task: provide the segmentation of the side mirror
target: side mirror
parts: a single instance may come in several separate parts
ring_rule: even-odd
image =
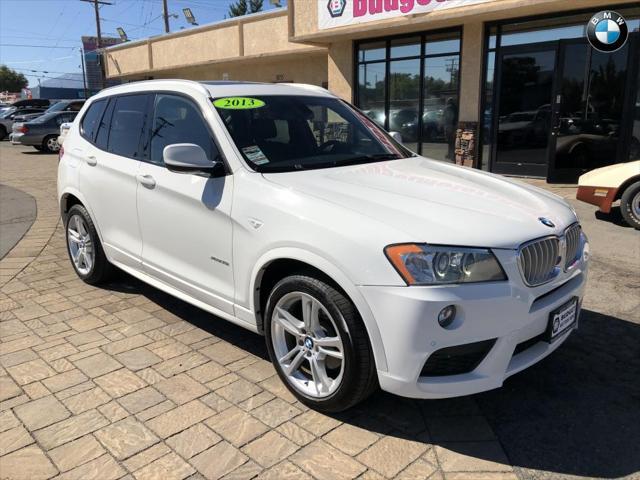
[[[395,141],[401,144],[403,143],[403,139],[401,134],[399,132],[395,131],[392,131],[388,133]]]
[[[166,146],[163,151],[163,161],[168,170],[176,173],[199,174],[203,174],[215,177],[224,176],[226,173],[222,162],[208,159],[206,153],[199,145],[188,143],[182,143],[180,144],[174,144]]]

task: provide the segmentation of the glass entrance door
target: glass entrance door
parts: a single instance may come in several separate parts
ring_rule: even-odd
[[[577,180],[578,176],[587,171],[617,162],[623,154],[623,116],[625,109],[625,100],[627,69],[627,61],[629,54],[629,43],[616,52],[608,53],[599,52],[590,47],[585,39],[571,41],[561,41],[559,48],[559,62],[558,75],[552,115],[553,121],[549,149],[549,180],[572,182]]]
[[[503,48],[499,56],[497,66],[498,89],[496,115],[494,115],[494,133],[496,137],[494,143],[493,171],[506,174],[546,177],[551,123],[551,106],[553,95],[557,45],[552,44],[543,46]]]

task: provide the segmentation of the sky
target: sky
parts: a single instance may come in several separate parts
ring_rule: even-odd
[[[0,63],[21,72],[28,78],[30,86],[37,86],[38,82],[67,73],[81,73],[81,36],[96,36],[96,28],[93,4],[78,0],[0,0]],[[100,6],[102,36],[118,37],[116,27],[122,27],[131,41],[165,33],[162,15],[162,0],[104,0],[113,4]],[[168,0],[169,14],[176,14],[179,18],[170,18],[171,31],[192,28],[184,19],[182,8],[190,7],[199,25],[223,20],[232,0]],[[264,0],[264,10],[273,8],[269,0]],[[280,4],[286,5],[284,0]]]

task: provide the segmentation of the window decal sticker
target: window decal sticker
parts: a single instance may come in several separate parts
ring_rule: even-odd
[[[250,109],[259,108],[265,106],[265,102],[261,100],[253,98],[247,97],[226,97],[215,100],[213,103],[216,108],[225,109]]]
[[[260,165],[264,164],[269,163],[269,161],[262,151],[258,146],[250,146],[242,148],[243,153],[250,161],[256,165]]]

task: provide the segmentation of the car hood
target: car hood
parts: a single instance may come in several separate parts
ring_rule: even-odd
[[[552,234],[560,234],[567,226],[576,221],[575,214],[563,199],[549,192],[499,176],[422,157],[413,157],[405,159],[343,167],[282,173],[263,174],[267,180],[295,191],[299,195],[312,196],[345,209],[349,209],[404,233],[407,238],[399,238],[397,242],[412,241],[441,244],[514,249],[525,241]],[[555,227],[548,227],[540,221],[541,216],[554,222]]]

